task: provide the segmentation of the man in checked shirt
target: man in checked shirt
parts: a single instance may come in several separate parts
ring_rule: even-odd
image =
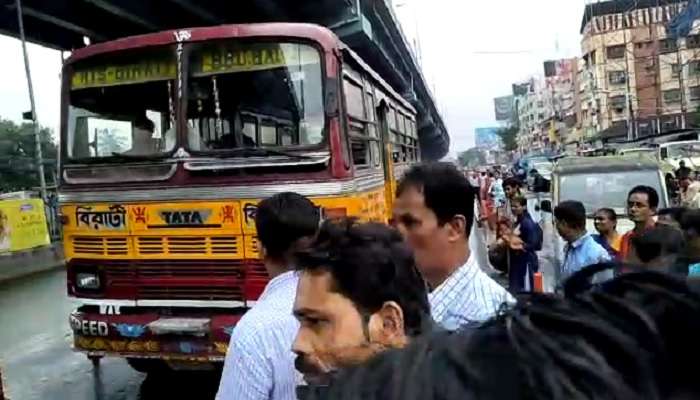
[[[433,320],[445,329],[455,330],[468,324],[482,322],[494,316],[503,303],[515,301],[511,295],[483,271],[476,256],[469,246],[469,233],[473,225],[475,192],[461,173],[450,163],[428,163],[415,166],[406,173],[399,185],[391,223],[399,230],[414,251],[417,265],[430,287],[429,299]]]

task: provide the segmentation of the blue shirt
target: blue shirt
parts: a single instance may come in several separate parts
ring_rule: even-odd
[[[561,282],[567,278],[585,267],[599,263],[612,261],[610,255],[590,234],[586,233],[574,242],[566,245],[565,250],[565,257],[561,272]],[[612,279],[613,275],[612,271],[605,271],[596,275],[595,280],[599,282],[609,279]]]
[[[233,330],[216,399],[221,400],[296,400],[296,386],[302,382],[302,378],[294,366],[295,354],[291,351],[293,342],[300,327],[292,312],[299,276],[291,270],[276,277],[269,282],[259,300],[241,319]]]
[[[478,264],[476,255],[472,252],[468,262],[459,268],[439,286],[429,294],[429,299],[433,320],[444,329],[455,330],[471,323],[482,322],[495,316],[503,303],[515,303],[514,298],[500,285],[486,274]]]

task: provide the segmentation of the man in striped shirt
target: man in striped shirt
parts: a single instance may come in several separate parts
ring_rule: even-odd
[[[445,329],[454,330],[469,324],[486,320],[494,316],[503,303],[515,301],[508,292],[485,273],[476,256],[469,248],[469,237],[474,217],[474,191],[452,163],[430,163],[415,166],[406,173],[399,185],[394,206],[392,223],[397,227],[414,251],[418,267],[432,290],[429,297],[433,319]]]
[[[295,263],[294,254],[307,246],[318,231],[320,211],[309,199],[294,193],[282,193],[262,201],[258,206],[256,218],[256,228],[266,269],[271,279],[257,303],[242,318],[233,330],[218,393],[216,400],[296,400],[296,387],[301,381],[301,377],[295,370],[292,343],[300,326],[291,313],[299,277],[293,270]]]

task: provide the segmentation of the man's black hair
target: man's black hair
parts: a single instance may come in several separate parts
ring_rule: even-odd
[[[665,208],[658,211],[657,214],[659,216],[667,215],[671,217],[674,221],[680,224],[682,220],[684,215],[689,209],[682,207],[672,207],[670,208]]]
[[[416,266],[412,251],[403,240],[399,232],[385,225],[377,223],[359,223],[354,219],[342,219],[325,221],[313,244],[306,250],[297,255],[297,269],[301,271],[318,272],[326,272],[330,274],[334,285],[333,290],[351,300],[362,315],[366,316],[377,312],[386,302],[395,301],[403,310],[405,333],[410,336],[416,336],[426,331],[431,325],[430,308],[427,295],[427,286]]]
[[[610,208],[601,208],[596,211],[596,215],[598,213],[604,213],[607,217],[609,219],[614,222],[617,222],[618,217],[617,214],[614,209]]]
[[[313,237],[318,230],[320,222],[320,209],[307,198],[297,193],[286,192],[275,195],[260,202],[257,209],[255,220],[258,238],[270,257],[280,259],[284,258],[298,240],[305,237]]]
[[[521,188],[522,184],[520,180],[514,177],[508,177],[510,178],[506,178],[503,182],[503,188],[510,187],[518,189]]]
[[[150,119],[144,116],[138,118],[134,121],[133,125],[135,128],[139,128],[152,132],[156,131],[155,130],[155,126],[154,122]]]
[[[584,206],[581,202],[575,201],[563,201],[554,210],[554,215],[557,220],[565,222],[570,227],[574,229],[585,229],[586,225],[586,211]]]
[[[628,195],[628,199],[634,194],[646,194],[648,199],[649,207],[653,209],[658,208],[659,204],[659,196],[657,191],[653,187],[642,185],[640,185],[635,187],[630,191]]]
[[[645,231],[641,234],[632,237],[631,242],[637,256],[641,262],[647,263],[664,256],[679,255],[684,248],[684,239],[681,230],[667,225],[658,225],[653,228]]]
[[[682,230],[686,232],[694,231],[695,235],[700,235],[700,210],[694,209],[687,210],[683,214],[680,221]]]
[[[569,286],[564,296],[534,293],[522,294],[517,304],[479,327],[454,333],[440,332],[414,341],[405,349],[381,354],[367,363],[344,372],[324,395],[310,399],[369,400],[497,400],[525,399],[542,400],[657,400],[675,398],[699,398],[700,383],[693,368],[700,354],[697,338],[700,333],[700,319],[689,317],[700,313],[700,297],[683,281],[661,273],[644,272],[627,274],[597,286]],[[580,271],[583,276],[608,269],[614,265],[596,265]]]
[[[512,199],[513,203],[521,205],[522,207],[526,207],[527,209],[527,199],[525,196],[519,195],[517,195]]]
[[[417,164],[407,172],[401,180],[397,189],[397,198],[408,188],[415,188],[423,194],[426,207],[432,210],[441,226],[451,222],[455,216],[462,215],[465,219],[465,235],[469,236],[474,218],[474,211],[475,191],[466,178],[457,169],[453,164],[444,162]]]

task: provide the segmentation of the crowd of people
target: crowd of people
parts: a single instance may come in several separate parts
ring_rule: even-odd
[[[658,206],[649,190],[634,188],[628,202],[637,227],[631,234],[615,234],[615,211],[601,210],[596,213],[597,239],[585,232],[585,209],[576,201],[562,202],[554,211],[558,233],[568,242],[565,275],[559,293],[533,293],[530,271],[537,271],[537,251],[542,245],[541,230],[528,214],[518,181],[502,181],[504,216],[492,222],[479,217],[482,208],[475,207],[479,193],[453,164],[435,163],[414,166],[399,183],[390,226],[347,219],[322,221],[320,210],[304,197],[293,193],[282,193],[260,202],[256,223],[264,261],[271,278],[260,299],[233,329],[217,399],[523,399],[686,399],[700,396],[700,384],[689,365],[700,353],[693,339],[700,333],[700,296],[679,269],[681,249],[700,247],[700,213],[670,211],[654,225],[648,221]],[[510,292],[484,272],[490,268],[470,245],[470,237],[486,222],[502,226],[494,248],[502,248],[511,267]],[[670,228],[689,246],[649,245],[667,239]]]

